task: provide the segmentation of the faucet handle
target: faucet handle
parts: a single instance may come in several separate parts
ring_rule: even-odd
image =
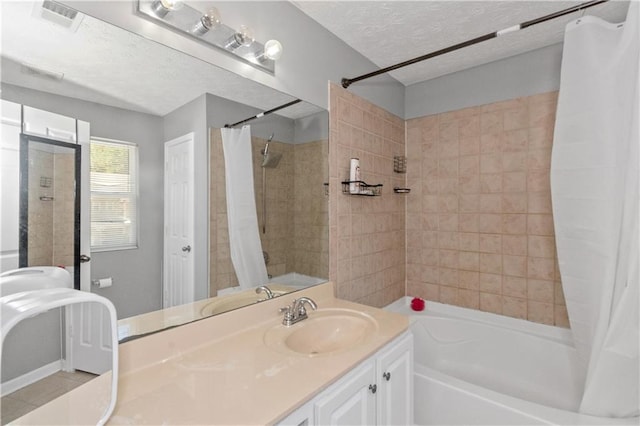
[[[279,308],[279,313],[291,313],[291,307],[292,306],[289,305]]]
[[[283,307],[279,308],[279,313],[284,313],[284,319],[285,321],[294,319],[294,312],[292,306],[294,305],[288,305]]]

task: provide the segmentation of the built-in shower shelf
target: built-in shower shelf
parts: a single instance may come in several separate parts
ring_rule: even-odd
[[[411,189],[409,188],[394,187],[394,193],[401,194],[406,194],[410,193]]]
[[[380,196],[383,184],[379,184],[371,185],[363,181],[342,181],[342,192],[347,195],[368,196]]]

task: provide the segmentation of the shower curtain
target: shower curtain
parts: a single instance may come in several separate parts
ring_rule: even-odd
[[[240,287],[244,289],[265,284],[268,280],[267,270],[264,261],[258,227],[257,214],[255,201],[250,126],[244,126],[240,129],[233,129],[225,128],[221,129],[222,135],[225,169],[227,210],[231,258],[238,280]]]
[[[576,347],[585,364],[586,374],[584,393],[579,409],[582,413],[607,417],[630,417],[639,415],[639,294],[638,290],[639,238],[639,137],[638,126],[639,72],[639,33],[640,3],[631,2],[626,22],[622,25],[611,24],[595,17],[585,17],[568,24],[565,35],[560,88],[552,154],[551,181],[554,220],[559,263],[565,297]]]

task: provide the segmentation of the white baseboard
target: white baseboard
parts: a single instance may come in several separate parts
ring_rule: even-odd
[[[62,369],[63,360],[57,360],[53,362],[31,371],[15,378],[2,383],[1,386],[1,395],[2,397],[13,392],[53,374]]]

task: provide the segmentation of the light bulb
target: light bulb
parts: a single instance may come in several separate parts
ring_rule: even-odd
[[[164,8],[174,11],[182,8],[184,4],[182,0],[160,0],[161,3]]]
[[[277,60],[281,57],[283,49],[282,45],[279,41],[275,40],[268,40],[264,46],[264,51],[263,55],[268,59]]]
[[[225,48],[228,50],[233,51],[237,49],[242,46],[249,47],[254,41],[253,32],[249,27],[242,25],[239,32],[237,32],[225,41]]]
[[[153,11],[158,17],[162,18],[167,15],[171,11],[175,11],[181,9],[184,5],[183,0],[156,0],[152,3],[151,7]]]
[[[238,33],[242,39],[241,44],[246,47],[251,45],[254,41],[253,31],[248,27],[243,25],[241,25],[239,33]]]
[[[203,35],[209,31],[210,29],[214,28],[220,24],[220,14],[216,7],[212,7],[205,13],[195,25],[192,30],[192,33],[199,35]]]

